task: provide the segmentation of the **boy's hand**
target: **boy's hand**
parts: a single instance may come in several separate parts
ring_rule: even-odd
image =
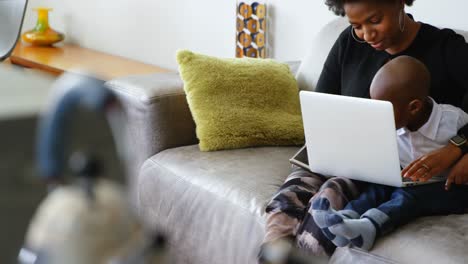
[[[449,168],[460,158],[461,154],[461,150],[457,147],[452,144],[443,147],[419,158],[412,162],[407,167],[403,169],[402,174],[404,178],[410,178],[414,181],[420,181],[424,182],[428,180],[434,176],[438,175]]]
[[[466,153],[455,165],[452,169],[451,169],[446,182],[445,189],[449,190],[452,183],[459,184],[464,184],[468,183],[468,156]]]

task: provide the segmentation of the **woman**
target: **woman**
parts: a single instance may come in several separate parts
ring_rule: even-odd
[[[463,37],[447,29],[440,30],[430,25],[415,21],[411,15],[405,13],[405,5],[411,6],[414,0],[326,0],[325,4],[338,15],[347,16],[351,25],[341,33],[330,52],[326,61],[317,85],[316,91],[320,92],[368,98],[370,84],[375,74],[383,64],[400,55],[412,56],[423,62],[430,71],[432,81],[429,95],[437,102],[462,107],[464,97],[465,104],[463,109],[467,112],[466,106],[468,86],[468,46]],[[264,242],[268,243],[282,237],[288,237],[295,240],[299,247],[305,248],[315,254],[332,254],[335,247],[322,233],[312,220],[310,205],[316,198],[326,196],[334,209],[341,209],[350,200],[356,198],[363,183],[355,182],[342,178],[327,179],[319,175],[308,172],[299,168],[295,168],[266,208],[267,216],[266,236]],[[467,144],[460,148],[448,142],[446,146],[429,154],[426,158],[414,161],[403,171],[417,180],[426,180],[453,166],[450,170],[448,183],[462,184],[468,182],[468,154],[466,154]],[[468,125],[458,132],[468,136]]]

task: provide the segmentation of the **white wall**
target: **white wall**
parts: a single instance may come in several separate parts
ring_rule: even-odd
[[[90,48],[134,59],[172,69],[176,69],[175,50],[185,48],[215,56],[233,57],[235,48],[235,16],[236,0],[76,0],[29,0],[29,5],[23,30],[32,28],[37,17],[30,8],[40,6],[47,6],[55,8],[50,16],[51,26],[66,33],[67,41]],[[335,17],[324,4],[324,0],[266,0],[268,7],[268,35],[270,47],[269,56],[281,60],[300,60],[305,54],[309,43],[321,27]],[[464,18],[468,7],[468,0],[416,0],[414,7],[408,9],[418,20],[437,25],[468,30],[468,19]]]

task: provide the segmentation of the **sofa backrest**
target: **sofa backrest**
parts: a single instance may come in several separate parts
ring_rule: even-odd
[[[347,19],[342,17],[338,17],[323,27],[309,46],[309,49],[305,57],[302,61],[297,72],[296,77],[300,90],[306,90],[313,91],[316,85],[326,59],[328,54],[339,35],[349,24]],[[454,31],[463,36],[468,41],[468,31],[454,29]]]
[[[309,49],[305,57],[301,62],[296,77],[298,84],[300,90],[307,90],[312,91],[314,89],[319,77],[328,54],[339,35],[349,24],[348,20],[342,17],[339,17],[326,24],[313,39],[311,44],[309,45]]]

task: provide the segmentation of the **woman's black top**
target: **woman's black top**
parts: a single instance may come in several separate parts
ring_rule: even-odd
[[[431,73],[431,82],[430,95],[437,103],[450,104],[459,107],[468,113],[468,45],[462,36],[449,29],[440,29],[421,22],[421,26],[412,44],[404,51],[397,54],[391,55],[384,51],[376,50],[366,43],[360,43],[354,40],[350,33],[350,26],[342,32],[332,48],[325,63],[315,91],[321,92],[366,98],[370,97],[369,90],[372,79],[381,66],[391,59],[401,55],[411,56],[423,62]],[[459,131],[468,137],[468,124]]]

